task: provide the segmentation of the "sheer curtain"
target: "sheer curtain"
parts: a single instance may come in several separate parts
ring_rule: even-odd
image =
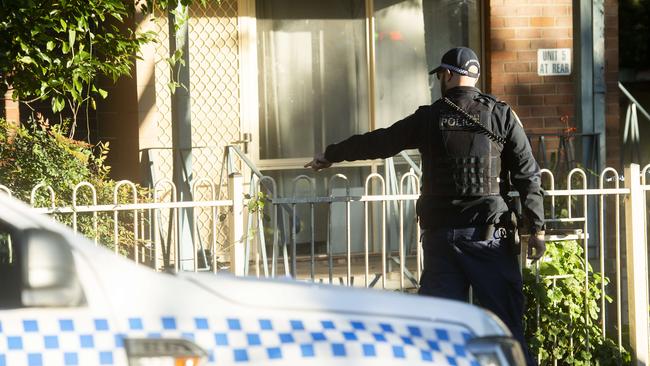
[[[257,0],[260,103],[260,159],[304,158],[313,156],[314,152],[355,133],[366,132],[369,127],[367,109],[368,98],[367,87],[367,63],[365,53],[365,17],[364,0],[299,1],[295,0]]]
[[[429,85],[428,71],[438,66],[443,53],[450,48],[458,46],[468,46],[473,48],[480,57],[481,52],[480,33],[480,5],[477,0],[375,0],[376,38],[376,56],[377,114],[376,127],[385,127],[414,112],[418,106],[429,104],[440,97],[439,85]]]
[[[376,128],[387,126],[413,112],[420,105],[428,104],[439,95],[438,85],[430,89],[428,71],[439,64],[441,56],[448,48],[461,45],[470,46],[480,55],[479,1],[472,0],[374,0],[376,26],[373,39],[366,40],[365,0],[256,0],[258,38],[259,100],[259,159],[270,160],[303,158],[306,162],[318,151],[353,134],[367,132],[370,128],[368,109],[368,61],[366,57],[366,41],[375,42],[376,52]],[[314,235],[319,249],[330,234],[333,252],[340,253],[345,251],[344,205],[338,204],[329,211],[325,205],[316,205],[316,217],[328,219],[317,221]],[[371,168],[343,168],[337,166],[314,175],[318,195],[327,194],[327,182],[334,173],[347,174],[353,196],[364,194],[363,183]],[[281,194],[312,194],[294,192],[293,178],[301,174],[311,174],[305,170],[271,170],[263,172],[276,179]],[[363,242],[363,205],[352,204],[352,234],[353,251],[361,250]],[[308,205],[299,205],[296,212],[302,221],[297,237],[297,243],[308,243],[312,235],[308,227],[310,211]],[[390,245],[394,248],[398,241],[391,229]],[[404,166],[397,166],[399,175],[408,169]],[[341,187],[334,194],[345,194]],[[382,217],[374,211],[373,218]],[[373,230],[373,237],[377,238],[377,230]],[[331,224],[329,234],[327,222]]]

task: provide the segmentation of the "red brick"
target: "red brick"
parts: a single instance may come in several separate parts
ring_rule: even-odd
[[[531,49],[548,48],[557,48],[557,40],[551,39],[542,39],[538,40],[532,40],[531,43]]]
[[[502,29],[493,29],[491,32],[491,37],[497,39],[511,39],[515,37],[515,29],[504,28]]]
[[[538,118],[531,117],[527,118],[522,118],[522,121],[521,121],[524,126],[526,130],[533,128],[543,128],[543,118]]]
[[[525,96],[518,96],[517,99],[517,104],[520,105],[525,105],[534,106],[543,105],[544,99],[543,101],[543,97],[537,96],[527,96],[523,95]]]
[[[511,85],[507,85],[504,87],[504,91],[506,95],[529,95],[530,93],[530,89],[529,85],[518,84],[515,84]]]
[[[489,91],[490,94],[496,95],[500,95],[504,94],[504,90],[505,86],[503,85],[491,85],[491,87]]]
[[[536,27],[550,27],[555,25],[555,22],[553,17],[532,17],[530,20],[530,25]]]
[[[517,79],[519,83],[528,84],[537,84],[542,83],[543,78],[539,76],[535,73],[531,72],[532,73],[521,73],[517,75]]]
[[[522,72],[529,72],[530,70],[530,65],[527,63],[514,62],[516,63],[506,63],[504,64],[505,68],[505,72],[515,73]]]
[[[563,129],[568,127],[566,123],[562,120],[561,116],[550,116],[544,118],[544,127],[547,128],[558,128]],[[572,122],[569,122],[568,126],[572,126]]]
[[[618,28],[618,17],[608,16],[606,16],[605,19],[605,27],[608,28]]]
[[[556,45],[559,48],[572,48],[573,46],[573,40],[571,39],[564,39],[560,40],[557,40]]]
[[[606,49],[616,48],[618,47],[619,41],[618,37],[606,37],[605,41],[606,47]]]
[[[505,69],[505,63],[502,61],[494,61],[490,63],[491,68],[491,72],[494,73],[503,73]]]
[[[515,74],[508,74],[502,73],[498,72],[500,73],[493,73],[492,76],[492,83],[496,85],[500,84],[504,85],[511,84],[517,82],[517,75]]]
[[[575,106],[571,105],[572,106],[564,105],[562,106],[558,106],[557,108],[557,112],[559,116],[565,116],[563,115],[569,116],[571,117],[575,115]]]
[[[614,103],[618,102],[619,98],[619,97],[617,94],[613,93],[607,93],[606,96],[606,103]]]
[[[491,60],[494,61],[513,61],[517,60],[517,56],[518,54],[517,52],[507,51],[496,51],[491,53]]]
[[[507,17],[505,18],[504,19],[505,23],[505,27],[526,27],[530,25],[529,21],[530,21],[528,17]]]
[[[515,35],[513,38],[515,37],[521,39],[540,38],[541,36],[541,31],[540,29],[532,28],[523,28],[519,29],[515,29]]]
[[[536,61],[537,59],[537,52],[536,50],[532,50],[530,51],[519,51],[517,54],[517,59],[520,61]]]
[[[490,46],[492,51],[501,51],[505,49],[505,41],[500,39],[491,39],[490,41],[491,45]]]
[[[573,26],[573,21],[572,17],[568,16],[564,17],[556,17],[555,20],[555,24],[556,26],[571,27]]]
[[[618,125],[620,122],[618,116],[611,115],[606,117],[606,125],[609,126],[614,126],[617,130],[621,127]]]
[[[506,6],[490,6],[490,15],[499,16],[507,16],[512,14],[512,11],[510,7]]]
[[[553,17],[570,15],[570,12],[569,7],[565,6],[554,6],[550,5],[552,6],[545,6],[543,9],[543,15],[546,16],[553,16]]]
[[[529,50],[531,47],[531,41],[529,40],[506,40],[505,45],[505,49],[508,50]]]
[[[571,80],[570,76],[544,76],[544,82],[547,83],[566,83],[570,81]]]
[[[570,31],[569,29],[565,28],[554,28],[550,29],[543,29],[542,32],[542,37],[545,38],[566,38],[571,36]]]
[[[506,103],[511,106],[517,106],[516,99],[516,97],[515,96],[511,96],[503,95],[505,96],[501,96],[500,100],[504,101]]]
[[[514,14],[518,15],[519,16],[527,16],[531,17],[536,16],[541,16],[542,14],[542,7],[538,6],[519,6],[514,9]]]
[[[574,92],[575,88],[574,84],[570,83],[557,83],[556,86],[557,93],[562,94],[570,94]]]
[[[547,95],[543,97],[544,99],[544,104],[547,105],[557,105],[572,104],[574,99],[573,95]]]
[[[552,106],[534,106],[532,107],[531,108],[531,112],[533,116],[542,117],[551,116],[555,116],[557,115],[557,111],[556,107]]]
[[[490,27],[492,30],[496,28],[500,28],[505,27],[505,22],[503,17],[490,17]]]
[[[535,95],[546,94],[554,94],[556,90],[556,86],[553,84],[536,84],[530,86],[531,94]]]
[[[531,115],[531,107],[521,106],[514,109],[516,113],[520,118],[524,118],[532,116]]]

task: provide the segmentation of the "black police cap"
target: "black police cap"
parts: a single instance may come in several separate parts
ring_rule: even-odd
[[[480,64],[477,56],[474,51],[466,47],[457,47],[449,50],[443,55],[440,66],[430,71],[429,74],[434,74],[444,69],[469,77],[478,78],[480,74]]]

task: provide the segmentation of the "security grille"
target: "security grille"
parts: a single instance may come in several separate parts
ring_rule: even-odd
[[[192,176],[205,178],[198,182],[195,200],[209,200],[211,195],[210,183],[219,184],[224,148],[229,143],[239,139],[240,131],[239,92],[239,37],[237,0],[224,0],[217,2],[209,2],[206,6],[194,5],[189,8],[189,61],[190,81],[189,85],[192,132]],[[171,92],[169,85],[172,81],[169,62],[169,31],[167,14],[157,13],[155,18],[158,40],[156,51],[155,85],[158,128],[156,139],[160,148],[149,151],[152,162],[151,172],[154,182],[164,178],[171,179],[173,175]],[[210,214],[199,209],[195,212],[198,240],[204,242],[213,235],[211,231],[213,227],[223,227],[223,225],[213,225]],[[225,233],[222,231],[217,234],[217,242],[225,243]],[[221,187],[221,192],[215,192],[216,198],[225,196],[226,187]],[[170,216],[163,215],[162,221],[166,223]],[[159,196],[168,196],[170,192],[160,192]]]
[[[238,13],[236,0],[223,0],[219,2],[209,2],[207,6],[193,5],[189,12],[189,53],[191,109],[193,154],[192,170],[195,176],[208,177],[215,181],[219,179],[224,147],[229,143],[239,139],[240,131],[239,92],[239,50]],[[169,57],[168,20],[166,14],[158,14],[155,18],[158,37],[158,43],[156,49],[156,103],[159,125],[157,140],[161,147],[172,148],[171,114],[170,67],[165,60]],[[172,178],[172,151],[160,150],[154,153],[155,178]]]

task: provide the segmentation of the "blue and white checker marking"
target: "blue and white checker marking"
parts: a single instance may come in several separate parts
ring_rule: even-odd
[[[120,321],[120,332],[105,319],[99,318],[83,320],[66,318],[56,319],[44,318],[40,319],[0,320],[0,366],[26,365],[31,366],[65,365],[75,366],[98,365],[127,365],[123,337],[182,338],[192,340],[208,352],[210,365],[239,364],[295,360],[324,360],[328,364],[336,364],[336,360],[390,360],[390,363],[479,366],[465,350],[465,342],[473,336],[460,326],[425,327],[421,325],[344,319],[298,319],[189,317],[162,316],[158,317],[132,317]]]
[[[99,365],[128,365],[123,347],[117,347],[115,340],[115,334],[108,320],[104,318],[41,317],[11,318],[3,316],[0,320],[0,366],[26,365],[31,366],[63,365],[70,366]]]

